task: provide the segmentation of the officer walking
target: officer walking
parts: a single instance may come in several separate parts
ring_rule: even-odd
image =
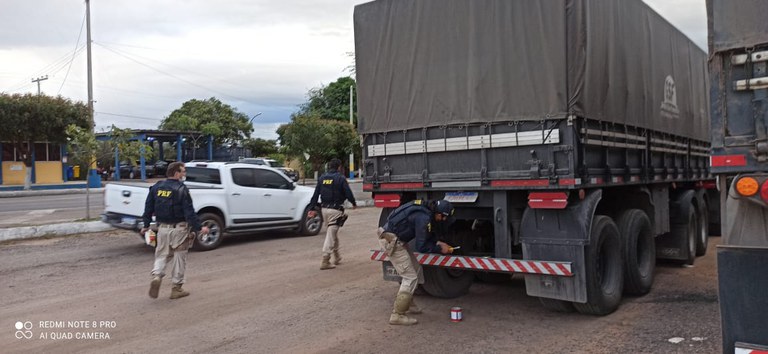
[[[409,247],[408,242],[415,239],[415,249],[421,253],[436,253],[449,254],[454,251],[450,245],[438,240],[432,229],[433,221],[448,226],[453,222],[454,209],[450,202],[445,200],[424,201],[420,200],[415,200],[399,207],[390,214],[384,226],[378,229],[379,243],[386,251],[389,258],[402,280],[394,304],[392,313],[388,322],[392,325],[412,325],[417,323],[417,319],[408,317],[407,314],[418,314],[423,311],[413,302],[413,294],[418,284],[424,284],[422,269]]]
[[[347,200],[352,204],[352,208],[356,209],[356,202],[353,194],[345,178],[340,174],[338,170],[341,165],[341,161],[335,157],[329,163],[329,167],[326,173],[318,179],[316,188],[310,202],[310,209],[314,208],[317,204],[319,196],[323,215],[326,222],[327,231],[325,240],[322,249],[323,257],[320,270],[332,269],[341,262],[341,257],[339,251],[338,229],[343,225],[348,216],[344,213],[344,201]],[[333,264],[331,264],[331,253],[333,256]]]
[[[148,231],[153,214],[159,227],[157,234],[154,267],[151,273],[152,277],[149,293],[150,298],[157,298],[168,261],[172,259],[172,278],[173,286],[170,299],[176,299],[187,296],[189,292],[183,289],[187,252],[198,232],[205,236],[209,231],[208,227],[202,226],[193,206],[192,200],[188,189],[184,184],[186,168],[182,162],[174,162],[168,165],[166,174],[168,178],[152,186],[147,197],[143,217],[144,227],[139,231],[143,235]]]

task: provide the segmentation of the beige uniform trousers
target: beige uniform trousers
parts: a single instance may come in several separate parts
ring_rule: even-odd
[[[409,248],[407,244],[403,243],[397,239],[396,235],[392,233],[384,232],[382,228],[378,229],[380,247],[388,251],[389,259],[402,279],[398,292],[406,292],[413,295],[418,284],[423,284],[424,280],[423,271],[421,266]],[[386,239],[393,239],[392,243]]]
[[[164,277],[166,268],[169,261],[172,260],[172,282],[179,285],[184,283],[184,278],[188,249],[190,245],[190,230],[186,222],[175,224],[177,225],[160,224],[157,234],[157,245],[155,251],[155,256],[154,267],[151,273],[153,277],[155,276]]]
[[[326,237],[323,246],[322,251],[324,256],[329,255],[334,251],[339,251],[339,245],[338,232],[340,227],[334,222],[343,215],[343,211],[335,209],[329,208],[323,208],[322,211],[323,217],[325,218],[326,230],[327,228]],[[329,224],[334,224],[334,225],[329,226]]]

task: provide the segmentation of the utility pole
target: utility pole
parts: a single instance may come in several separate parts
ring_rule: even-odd
[[[87,79],[88,101],[88,110],[90,117],[90,124],[89,128],[92,133],[95,125],[94,120],[93,98],[92,75],[91,42],[90,11],[90,0],[85,0],[86,6],[87,39]],[[93,157],[91,157],[91,161],[87,167],[86,182],[86,221],[90,221],[90,194],[89,181],[91,173],[91,169],[93,166]],[[115,167],[116,173],[119,173],[118,166]]]
[[[354,85],[350,85],[350,94],[349,117],[350,123],[354,130],[353,113],[353,107],[354,103],[353,99],[354,89]],[[354,153],[353,150],[350,154],[349,159],[349,175],[350,179],[354,179]]]
[[[41,86],[40,81],[43,81],[48,79],[48,76],[46,75],[44,76],[39,77],[36,79],[32,78],[31,82],[36,83],[37,83],[38,93],[38,95],[41,95]]]

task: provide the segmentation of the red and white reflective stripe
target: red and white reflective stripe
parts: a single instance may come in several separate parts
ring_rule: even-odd
[[[530,208],[537,209],[564,209],[567,205],[567,194],[564,192],[533,192],[529,194],[528,200],[529,198],[528,204]]]
[[[734,349],[734,353],[737,354],[768,354],[768,350],[759,350],[747,348],[735,347]]]
[[[413,253],[420,264],[425,265],[451,268],[481,270],[501,272],[563,276],[569,277],[573,275],[570,262],[535,261],[477,257]],[[372,250],[371,260],[380,261],[385,261],[389,259],[385,251],[377,250]]]
[[[710,166],[715,167],[741,166],[746,166],[747,164],[746,155],[711,155],[710,158]]]
[[[377,207],[384,208],[388,207],[393,208],[400,206],[401,202],[399,194],[377,194],[374,198],[374,205]]]

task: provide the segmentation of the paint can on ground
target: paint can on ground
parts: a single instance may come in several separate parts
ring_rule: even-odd
[[[462,309],[461,307],[452,307],[451,310],[451,321],[454,322],[461,322],[463,318],[463,314]]]

